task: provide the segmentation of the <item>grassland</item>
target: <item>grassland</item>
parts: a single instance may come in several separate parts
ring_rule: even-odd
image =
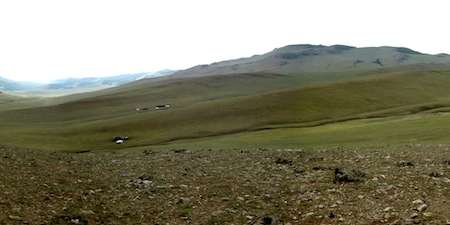
[[[328,74],[283,75],[279,74],[244,74],[178,79],[152,79],[102,91],[55,98],[32,99],[12,97],[3,97],[8,102],[1,105],[0,120],[1,124],[0,137],[10,145],[33,148],[75,151],[131,148],[150,145],[169,147],[187,143],[198,148],[209,147],[236,147],[242,144],[279,147],[324,145],[349,143],[370,144],[382,141],[402,143],[412,141],[423,141],[429,132],[436,133],[431,140],[436,141],[446,141],[447,129],[438,125],[445,124],[447,117],[429,111],[446,111],[450,106],[450,72],[443,70],[397,70],[332,75]],[[151,107],[168,103],[172,104],[172,108],[164,111],[135,111],[139,107]],[[115,145],[110,139],[117,135],[130,136],[130,141],[124,145]]]
[[[332,73],[248,73],[191,77],[171,77],[148,79],[107,90],[50,98],[26,98],[4,94],[0,95],[0,212],[0,224],[36,224],[40,225],[73,224],[250,224],[254,225],[299,224],[449,224],[448,208],[450,172],[450,68],[426,64],[360,72]],[[112,136],[126,135],[131,139],[121,146],[112,142]],[[172,104],[169,110],[154,110],[154,105]],[[145,107],[150,110],[135,110]]]
[[[353,146],[366,147],[373,147],[391,145],[412,144],[416,143],[427,144],[450,144],[450,115],[446,113],[438,113],[434,114],[422,113],[414,116],[395,116],[384,118],[361,119],[344,122],[338,122],[319,126],[298,128],[283,128],[233,134],[216,137],[212,137],[189,140],[183,140],[177,141],[160,146],[156,146],[153,148],[180,148],[197,149],[201,148],[222,149],[255,148],[296,148],[300,146],[304,148],[311,149],[319,147],[334,147],[338,146],[349,147]]]

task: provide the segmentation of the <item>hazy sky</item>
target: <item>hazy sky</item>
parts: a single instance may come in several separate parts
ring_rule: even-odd
[[[363,0],[270,0],[116,0],[0,0],[0,76],[18,80],[46,81],[66,77],[101,76],[136,72],[153,71],[166,68],[181,69],[200,64],[263,53],[284,45],[305,43],[312,44],[344,44],[362,47],[387,45],[409,47],[422,52],[431,53],[450,52],[450,34],[449,30],[450,14],[450,0],[379,0],[375,1]]]

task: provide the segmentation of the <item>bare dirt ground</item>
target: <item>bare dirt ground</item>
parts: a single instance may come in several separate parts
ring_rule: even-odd
[[[152,150],[117,153],[110,152],[84,153],[56,153],[0,147],[0,224],[90,224],[146,224],[150,225],[183,224],[292,224],[449,224],[450,216],[450,151],[448,146],[425,145],[416,145],[386,148],[358,149],[339,148],[318,150],[271,150],[267,149],[219,150]]]

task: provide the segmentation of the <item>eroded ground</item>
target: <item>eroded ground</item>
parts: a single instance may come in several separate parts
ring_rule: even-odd
[[[283,150],[256,149],[222,150],[196,150],[138,151],[122,153],[103,152],[97,153],[55,153],[0,147],[0,224],[147,224],[151,225],[180,224],[373,224],[446,224],[450,217],[450,151],[448,146],[415,146],[363,149]]]

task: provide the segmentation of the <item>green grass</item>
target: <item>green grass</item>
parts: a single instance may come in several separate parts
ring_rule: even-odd
[[[346,146],[380,146],[391,145],[424,143],[441,144],[450,144],[450,114],[423,114],[414,116],[402,116],[374,119],[365,119],[329,124],[315,127],[301,128],[285,128],[233,134],[216,137],[177,141],[164,145],[154,147],[157,148],[183,148],[196,149],[201,148],[222,149],[245,148],[255,149],[256,148],[308,148]]]
[[[358,143],[370,143],[365,136],[358,135],[377,127],[363,126],[358,129],[346,125],[335,132],[329,129],[333,126],[358,123],[345,121],[400,115],[414,115],[420,112],[434,110],[446,110],[450,105],[450,72],[444,71],[392,71],[343,75],[328,78],[323,74],[314,79],[308,75],[248,74],[167,80],[147,80],[117,88],[96,92],[35,101],[28,99],[15,102],[17,108],[8,110],[0,106],[4,110],[0,114],[0,138],[9,144],[24,147],[60,150],[85,150],[116,149],[163,144],[186,140],[190,140],[197,147],[208,147],[217,142],[217,146],[239,146],[227,144],[234,141],[228,138],[237,138],[235,143],[245,143],[247,138],[249,145],[270,146],[307,146],[353,142]],[[167,103],[174,105],[170,110],[161,111],[135,112],[136,107],[151,106]],[[116,145],[109,140],[115,135],[127,135],[132,139],[125,145]],[[296,141],[287,141],[296,138],[299,132],[307,138]],[[378,126],[380,135],[390,131],[383,132],[383,126]],[[210,138],[198,142],[194,141],[206,137]],[[347,136],[356,138],[348,141]],[[411,129],[412,135],[417,132]]]

